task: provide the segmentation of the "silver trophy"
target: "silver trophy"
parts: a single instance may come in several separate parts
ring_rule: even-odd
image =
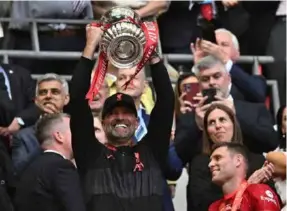
[[[131,68],[137,65],[141,60],[143,56],[144,50],[144,46],[146,42],[145,35],[143,31],[140,27],[141,22],[140,18],[136,12],[129,8],[123,7],[114,7],[104,14],[100,21],[104,25],[111,25],[106,31],[105,29],[100,46],[100,50],[106,53],[108,59],[115,67],[120,68]],[[130,21],[129,18],[131,18],[134,22]]]

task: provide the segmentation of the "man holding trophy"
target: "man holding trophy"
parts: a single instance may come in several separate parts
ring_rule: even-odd
[[[102,17],[102,23],[87,25],[87,43],[79,63],[74,72],[71,86],[70,105],[72,142],[75,159],[82,182],[88,211],[102,210],[107,211],[121,210],[126,211],[158,211],[163,210],[163,180],[166,169],[167,158],[170,136],[172,127],[174,106],[174,95],[167,71],[163,63],[155,53],[158,37],[157,26],[152,22],[141,23],[137,15],[133,10],[126,8],[113,8]],[[108,61],[117,67],[122,68],[136,66],[138,73],[148,61],[151,66],[151,74],[157,98],[155,106],[151,114],[148,128],[148,132],[141,142],[134,146],[132,138],[138,125],[137,111],[133,99],[128,95],[117,93],[106,99],[102,113],[102,124],[108,140],[106,145],[100,144],[94,136],[93,119],[88,102],[97,92],[105,76]],[[92,84],[89,91],[91,73],[94,64],[92,60],[96,47],[100,45],[100,52],[95,74]]]

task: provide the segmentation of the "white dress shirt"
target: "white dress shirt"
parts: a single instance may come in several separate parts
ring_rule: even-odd
[[[276,15],[277,16],[286,16],[286,12],[287,8],[286,10],[287,5],[286,4],[286,0],[281,0],[281,1],[277,10]]]

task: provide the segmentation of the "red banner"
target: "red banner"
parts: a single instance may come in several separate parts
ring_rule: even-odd
[[[136,75],[140,72],[155,50],[156,49],[159,35],[158,31],[158,27],[156,22],[143,22],[140,27],[143,31],[145,35],[146,41],[146,43],[144,47],[144,51],[142,60],[138,63],[135,74],[131,77],[131,78],[125,85],[125,87],[127,87],[129,83],[133,80]],[[100,52],[98,59],[98,63],[96,68],[94,69],[95,73],[92,81],[91,86],[86,96],[86,98],[90,100],[91,102],[98,92],[104,80],[107,70],[108,60],[107,56],[104,52]],[[120,21],[121,22],[130,22],[135,23],[135,22],[132,18],[128,18]],[[106,25],[104,26],[105,30],[106,30],[112,26],[113,25]],[[97,23],[96,24],[92,24],[92,26],[96,26],[98,27],[102,26],[101,24]]]

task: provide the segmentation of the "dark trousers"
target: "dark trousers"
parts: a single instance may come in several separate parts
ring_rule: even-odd
[[[280,104],[286,104],[286,17],[281,17],[280,19],[279,17],[271,32],[270,38],[268,44],[267,51],[267,55],[272,55],[275,59],[275,63],[266,65],[265,75],[268,79],[272,79],[277,80],[279,90]]]
[[[85,45],[85,33],[84,29],[82,30],[77,30],[75,34],[71,35],[62,35],[52,31],[48,32],[39,32],[40,51],[65,51],[69,52],[74,51],[82,52]],[[21,66],[29,70],[34,74],[40,74],[51,73],[51,72],[59,74],[71,74],[74,68],[77,63],[77,59],[72,60],[70,59],[43,59],[13,58],[10,62]],[[11,31],[11,41],[8,48],[18,50],[32,50],[31,37],[29,32],[15,31]]]

